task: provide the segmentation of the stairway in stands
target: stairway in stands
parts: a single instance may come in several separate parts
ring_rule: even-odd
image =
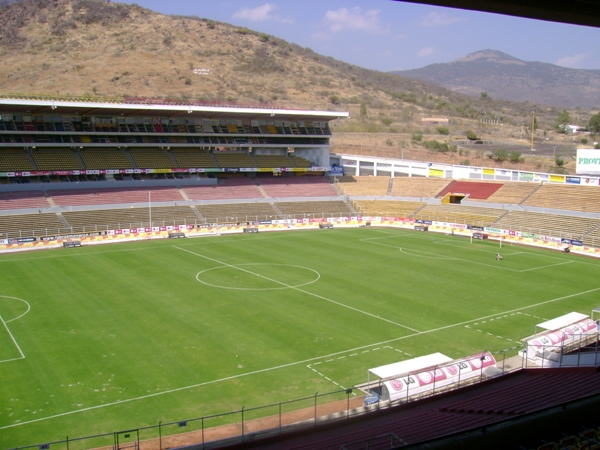
[[[388,188],[386,194],[386,196],[391,196],[392,194],[393,184],[394,178],[392,177],[390,177],[388,184]]]
[[[285,216],[282,211],[278,208],[274,202],[270,202],[271,207],[274,209],[279,217],[285,217]]]
[[[206,218],[198,211],[196,207],[192,205],[190,207],[193,212],[201,221],[206,222]]]
[[[185,191],[182,187],[177,187],[178,190],[180,194],[186,201],[190,199],[186,192]]]
[[[344,196],[343,199],[344,202],[352,213],[352,216],[356,217],[360,216],[360,213],[356,210],[352,204],[349,196]]]
[[[60,221],[64,226],[66,228],[71,228],[71,226],[67,221],[65,217],[60,213],[56,213],[57,216]]]
[[[51,206],[57,206],[52,197],[47,191],[43,191],[43,194],[46,199]]]
[[[541,188],[542,188],[543,184],[540,184],[540,185],[525,197],[519,204],[520,205],[524,204],[529,198]]]
[[[263,196],[265,198],[270,198],[270,196],[268,194],[260,184],[254,177],[252,180],[253,182],[257,187],[259,191]]]

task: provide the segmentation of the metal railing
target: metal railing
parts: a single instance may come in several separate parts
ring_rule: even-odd
[[[300,213],[294,214],[274,215],[235,215],[216,217],[207,217],[203,220],[199,219],[190,220],[186,219],[158,220],[147,220],[127,222],[114,222],[106,224],[85,225],[65,227],[48,227],[17,230],[0,233],[0,239],[21,238],[42,238],[50,236],[57,236],[101,232],[106,232],[110,230],[118,230],[138,228],[159,227],[188,225],[192,225],[196,228],[211,226],[221,226],[280,220],[319,219],[335,218],[340,217],[347,217],[351,214],[349,211],[338,212]]]
[[[159,422],[155,425],[89,436],[16,447],[8,450],[82,450],[104,448],[116,450],[130,447],[136,450],[159,450],[191,444],[200,449],[220,448],[237,443],[250,441],[269,436],[310,428],[329,421],[343,420],[431,397],[441,393],[455,390],[493,378],[504,376],[521,369],[541,366],[527,361],[519,352],[522,346],[517,346],[493,353],[497,370],[491,375],[482,369],[478,376],[458,381],[450,385],[436,387],[434,383],[430,391],[413,394],[408,389],[406,397],[393,401],[378,401],[370,405],[363,405],[362,395],[356,395],[355,390],[360,389],[364,394],[381,386],[381,381],[321,394],[317,392],[311,396],[254,407],[244,407],[234,411],[165,423]],[[593,353],[596,367],[600,362],[600,350],[596,334],[590,339],[577,340],[570,351]],[[405,377],[416,376],[416,372],[403,375]],[[581,359],[576,359],[584,366],[589,365]],[[596,344],[589,348],[593,340]],[[355,404],[360,400],[360,405]]]

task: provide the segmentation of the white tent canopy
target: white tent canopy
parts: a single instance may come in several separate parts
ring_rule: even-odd
[[[452,361],[449,357],[438,352],[432,354],[419,357],[370,369],[369,369],[368,377],[370,380],[370,374],[383,379],[415,372],[425,368],[429,368]]]
[[[581,321],[588,318],[590,316],[585,314],[574,312],[572,312],[550,320],[536,325],[536,327],[546,330],[557,330]]]

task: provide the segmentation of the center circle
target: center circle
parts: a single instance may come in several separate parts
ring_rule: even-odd
[[[227,265],[219,266],[201,271],[196,276],[196,280],[207,286],[232,290],[265,291],[273,290],[294,289],[314,283],[320,279],[320,274],[315,270],[302,266],[273,263],[245,263],[247,264]]]

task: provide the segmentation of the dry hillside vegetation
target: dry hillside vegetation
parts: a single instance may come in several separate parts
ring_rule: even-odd
[[[531,122],[531,109],[536,109],[540,135],[551,129],[559,110],[550,107],[466,96],[425,82],[365,69],[319,55],[311,50],[269,35],[198,17],[166,16],[138,6],[107,2],[103,0],[0,0],[0,94],[49,94],[63,96],[172,98],[188,101],[214,101],[241,104],[350,111],[351,119],[333,125],[338,133],[390,134],[383,145],[398,150],[421,146],[410,142],[413,133],[436,134],[436,128],[424,129],[421,124],[422,117],[449,117],[451,121],[450,135],[433,136],[441,141],[465,137],[465,130],[472,130],[481,138],[515,138],[515,128]],[[482,120],[498,121],[501,126],[491,127],[483,124]],[[579,111],[571,114],[586,120],[588,113]],[[193,69],[204,69],[204,74],[197,74]]]
[[[410,122],[425,116],[447,116],[473,119],[490,118],[517,123],[529,116],[532,105],[471,98],[434,85],[389,74],[368,70],[316,54],[311,50],[265,34],[219,22],[194,17],[166,16],[137,6],[106,2],[102,0],[22,0],[0,7],[0,53],[3,63],[0,69],[0,93],[33,93],[108,96],[164,97],[251,103],[264,102],[296,107],[356,110],[355,118],[360,119],[359,104],[365,104],[371,117],[376,116],[383,128]],[[195,69],[209,69],[208,75],[194,74]],[[543,120],[544,109],[540,108],[539,120]],[[547,110],[552,120],[555,111]]]

